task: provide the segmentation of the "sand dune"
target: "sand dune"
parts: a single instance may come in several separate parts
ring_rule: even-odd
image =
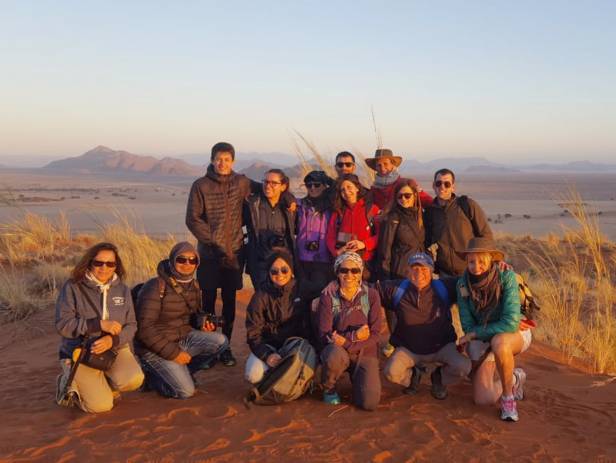
[[[520,360],[529,376],[527,397],[519,406],[521,420],[518,424],[500,422],[494,407],[476,407],[472,404],[469,383],[451,388],[449,398],[443,402],[433,401],[425,384],[417,397],[402,396],[399,388],[385,382],[381,405],[376,412],[364,412],[346,404],[333,407],[322,404],[317,392],[296,402],[280,406],[244,408],[242,399],[248,388],[242,377],[244,360],[248,352],[244,339],[244,311],[250,292],[242,290],[233,345],[240,362],[234,369],[216,365],[212,370],[199,373],[198,393],[191,399],[184,401],[164,399],[152,392],[125,394],[112,412],[96,416],[58,407],[53,403],[54,379],[58,371],[56,356],[58,337],[53,330],[50,312],[39,314],[26,326],[0,326],[0,352],[5,360],[0,366],[0,414],[4,422],[0,432],[0,461],[164,461],[201,461],[224,462],[256,461],[371,462],[428,461],[550,461],[611,461],[616,459],[616,382],[604,377],[589,375],[562,365],[551,359],[558,356],[546,347],[535,345]],[[346,382],[342,389],[343,400],[349,401],[350,385]],[[25,334],[38,333],[28,341]]]

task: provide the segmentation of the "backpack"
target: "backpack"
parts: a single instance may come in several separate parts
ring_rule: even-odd
[[[277,366],[268,370],[262,380],[250,390],[245,400],[246,405],[251,402],[260,405],[273,405],[291,401],[300,397],[309,389],[312,384],[317,363],[317,356],[315,350],[306,339],[299,337],[292,337],[286,340],[278,353],[283,358]]]
[[[540,307],[532,294],[530,288],[524,279],[523,276],[515,272],[515,278],[518,285],[518,291],[520,302],[520,307],[521,313],[526,320],[534,320],[534,312],[540,310]],[[460,287],[460,295],[465,298],[470,298],[470,293],[465,282]]]
[[[366,317],[367,320],[370,309],[370,306],[368,292],[368,288],[365,284],[361,286],[365,294],[362,294],[360,301],[362,311]],[[340,298],[335,294],[332,298],[332,309],[334,321],[334,325],[340,312],[340,308],[341,304]]]
[[[436,292],[437,296],[441,301],[445,302],[447,306],[451,306],[451,302],[449,297],[449,293],[445,285],[442,280],[438,279],[433,279],[431,283],[432,289]],[[411,283],[409,279],[404,279],[401,284],[397,287],[395,291],[392,300],[394,310],[397,308],[404,294],[405,294]]]
[[[145,283],[143,282],[134,286],[131,290],[131,296],[134,309],[137,305],[138,296]],[[166,286],[165,282],[162,278],[158,277],[159,296],[161,300],[164,298],[166,290]]]

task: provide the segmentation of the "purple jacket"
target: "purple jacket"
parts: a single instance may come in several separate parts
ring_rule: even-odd
[[[309,206],[300,200],[298,201],[297,218],[297,230],[296,243],[299,260],[305,262],[318,262],[329,263],[332,259],[326,244],[326,233],[331,211],[327,210],[323,212],[316,211],[314,207]],[[311,250],[307,249],[307,245],[312,242],[316,244],[316,250]]]
[[[318,308],[318,335],[320,347],[325,347],[330,341],[331,333],[335,331],[347,339],[343,346],[349,353],[354,354],[364,348],[364,355],[377,357],[377,346],[383,320],[379,293],[375,289],[364,286],[352,301],[348,301],[340,296],[340,311],[335,320],[332,309],[332,298],[325,294],[321,295]],[[353,333],[365,323],[370,327],[370,337],[364,341],[356,341]],[[361,297],[367,289],[370,308],[367,318],[361,308]]]

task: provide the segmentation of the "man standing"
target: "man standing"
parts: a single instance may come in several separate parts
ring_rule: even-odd
[[[484,212],[476,202],[464,195],[459,197],[455,195],[455,174],[450,169],[440,169],[435,173],[433,187],[437,196],[431,204],[426,209],[425,217],[426,237],[426,249],[430,249],[435,256],[437,273],[454,276],[462,276],[466,267],[466,263],[463,253],[472,237],[492,238],[492,232]]]
[[[398,169],[402,161],[402,157],[394,155],[391,149],[376,149],[374,158],[369,158],[365,161],[369,168],[377,172],[374,183],[370,191],[372,195],[373,203],[378,206],[381,210],[387,210],[393,199],[393,195],[398,183],[406,180],[400,176]],[[422,206],[428,204],[432,201],[432,197],[423,191],[419,186],[415,180],[411,179],[419,191],[419,195]]]
[[[456,297],[456,278],[432,280],[433,260],[426,253],[419,253],[409,257],[408,280],[389,280],[378,282],[376,286],[383,306],[396,315],[397,321],[390,340],[395,349],[384,369],[384,373],[389,381],[406,386],[405,393],[416,394],[420,381],[421,372],[418,368],[427,363],[437,363],[441,365],[434,370],[431,375],[432,384],[431,393],[434,398],[441,400],[447,397],[447,386],[460,381],[470,373],[471,361],[458,351],[456,345],[456,335],[452,322],[451,306]]]
[[[233,172],[235,152],[232,144],[221,142],[213,146],[211,153],[211,162],[204,177],[200,178],[193,183],[188,200],[186,216],[186,225],[197,239],[201,264],[197,271],[197,277],[202,290],[204,311],[214,314],[218,288],[220,288],[223,303],[222,314],[222,331],[230,342],[235,317],[236,291],[242,288],[242,276],[244,264],[242,221],[243,202],[251,192],[251,182],[246,176]],[[236,362],[230,348],[221,353],[220,360],[225,366],[233,366]]]
[[[295,258],[295,209],[287,208],[285,202],[280,200],[283,193],[287,191],[289,184],[289,179],[281,169],[270,169],[265,174],[261,191],[248,197],[244,220],[248,229],[248,249],[247,272],[250,276],[255,290],[259,289],[267,280],[267,272],[266,259],[272,250],[284,249]]]
[[[347,151],[342,151],[336,155],[335,162],[335,169],[337,173],[338,177],[340,177],[345,174],[355,174],[356,167],[355,158],[353,154]]]

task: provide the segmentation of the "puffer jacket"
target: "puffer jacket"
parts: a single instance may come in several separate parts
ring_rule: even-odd
[[[409,257],[415,253],[424,251],[425,237],[425,229],[419,226],[417,219],[417,209],[412,208],[404,209],[397,204],[381,221],[377,253],[377,260],[378,276],[380,280],[401,279],[406,278],[406,272]]]
[[[253,295],[247,308],[246,321],[247,342],[252,353],[265,362],[269,355],[279,349],[289,337],[299,336],[310,340],[311,335],[309,324],[310,306],[311,298],[300,298],[298,284],[294,279],[282,288],[275,287],[268,278],[267,283]]]
[[[514,333],[518,331],[521,314],[518,283],[514,272],[510,270],[499,271],[499,277],[502,288],[499,304],[491,313],[488,319],[484,323],[482,315],[476,309],[466,289],[466,274],[459,278],[456,287],[458,307],[461,324],[465,333],[474,332],[479,340],[488,341],[495,335],[501,333]]]
[[[258,185],[243,175],[233,172],[227,176],[218,175],[210,164],[204,177],[200,178],[193,183],[188,200],[186,216],[186,224],[189,229],[198,240],[198,250],[202,261],[215,260],[222,263],[226,267],[240,269],[242,263],[237,261],[237,255],[243,246],[242,215],[244,200]]]
[[[449,275],[456,276],[462,275],[466,268],[466,261],[462,253],[466,248],[470,240],[474,237],[481,237],[492,238],[492,232],[483,210],[474,200],[468,198],[470,220],[460,205],[457,198],[454,194],[452,198],[444,207],[440,205],[437,198],[427,207],[424,215],[426,227],[426,248],[436,242],[438,246],[435,264],[437,272],[443,272]]]
[[[137,353],[148,350],[167,360],[173,360],[180,352],[179,342],[193,329],[198,327],[195,322],[196,316],[201,310],[201,292],[195,280],[187,284],[181,284],[174,281],[170,275],[168,258],[160,262],[157,270],[158,276],[147,281],[139,292],[136,305],[138,327],[136,339],[136,349]],[[160,298],[161,291],[160,278],[164,282],[163,299]],[[178,291],[182,291],[189,304],[188,306]]]
[[[117,321],[122,325],[122,330],[119,335],[112,336],[113,344],[112,349],[116,351],[121,347],[128,345],[132,347],[132,343],[137,327],[130,289],[115,275],[105,295],[95,283],[86,279],[77,283],[68,279],[61,289],[56,303],[55,314],[55,325],[59,334],[63,337],[60,348],[60,358],[70,358],[74,349],[82,343],[85,336],[95,338],[104,334],[101,330],[100,321],[103,320],[104,306],[106,304],[108,315],[108,320]]]

